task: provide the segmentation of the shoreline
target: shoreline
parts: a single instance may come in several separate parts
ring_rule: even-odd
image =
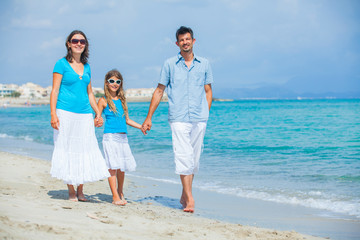
[[[133,239],[242,239],[325,239],[302,234],[292,231],[279,231],[270,229],[246,226],[201,217],[196,214],[183,213],[180,209],[158,205],[138,195],[147,187],[135,184],[131,177],[126,178],[126,189],[129,203],[124,207],[115,206],[111,204],[112,197],[106,180],[85,184],[85,194],[91,201],[86,203],[68,201],[66,185],[62,181],[52,178],[49,173],[51,162],[43,160],[0,151],[1,171],[0,177],[1,191],[1,217],[0,236],[9,239],[69,239],[76,233],[85,238],[117,239],[121,238]]]
[[[235,225],[258,227],[264,229],[274,229],[282,231],[295,231],[304,235],[313,236],[320,236],[327,239],[344,239],[352,240],[359,239],[360,235],[360,222],[358,219],[328,211],[295,205],[241,197],[224,193],[215,192],[198,188],[195,183],[193,191],[196,201],[196,211],[194,217],[208,218],[216,221],[228,223]],[[163,207],[165,212],[170,211],[178,213],[182,213],[179,201],[179,194],[181,190],[181,186],[180,182],[166,182],[139,175],[127,173],[126,181],[131,183],[130,188],[125,190],[125,196],[132,201],[140,204]],[[14,154],[21,158],[34,158],[41,162],[45,162],[48,166],[45,172],[47,178],[44,182],[51,181],[50,172],[50,162],[53,146],[20,139],[10,138],[3,136],[0,139],[0,154],[3,152]],[[105,204],[111,204],[111,195],[108,189],[107,180],[104,186],[93,192],[95,195],[106,196],[102,193],[108,193],[108,202]],[[65,198],[67,193],[66,186],[59,180],[55,179],[57,182],[57,186],[52,186],[53,189],[58,188],[63,189]],[[143,158],[145,156],[140,155],[135,157]],[[29,164],[32,166],[36,164]],[[88,190],[84,192],[87,194]]]
[[[34,106],[49,105],[50,101],[48,98],[44,99],[33,99],[13,98],[0,98],[0,108],[27,107]],[[335,100],[352,99],[356,100],[360,99],[360,98],[300,98],[247,98],[231,99],[217,98],[213,98],[213,102],[225,102],[244,101],[248,101],[267,100],[271,101],[284,100],[298,101],[315,100]],[[127,103],[138,103],[145,102],[150,103],[152,97],[127,97]],[[168,102],[167,98],[163,98],[160,102]],[[99,98],[96,98],[97,102]]]
[[[2,97],[4,98],[0,98],[0,108],[15,107],[27,107],[31,106],[48,105],[50,104],[50,100],[49,98],[39,99],[34,99],[16,98]],[[127,97],[127,102],[146,102],[150,103],[152,96],[148,96],[150,97]],[[231,99],[228,99],[214,98],[213,101],[222,102],[232,102],[235,100]],[[166,102],[168,101],[167,97],[163,97],[161,101],[162,102]],[[96,97],[96,101],[100,100]]]

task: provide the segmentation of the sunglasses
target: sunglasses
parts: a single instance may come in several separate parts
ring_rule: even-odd
[[[116,84],[120,85],[121,84],[121,80],[108,79],[107,82],[111,84],[115,83],[116,81]]]
[[[80,42],[81,45],[85,45],[86,44],[86,40],[84,39],[71,39],[71,43],[74,44],[78,44]]]

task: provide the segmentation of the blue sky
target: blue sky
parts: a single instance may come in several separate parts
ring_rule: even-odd
[[[190,26],[194,31],[196,40],[194,48],[195,54],[208,58],[212,66],[215,79],[213,86],[215,96],[228,98],[229,92],[244,88],[251,89],[271,87],[285,88],[299,92],[337,92],[356,91],[360,93],[360,1],[354,0],[298,0],[191,0],[151,0],[133,1],[79,0],[75,1],[59,0],[46,1],[34,0],[30,1],[24,0],[15,1],[1,0],[0,5],[0,83],[11,83],[22,84],[30,81],[45,87],[52,84],[52,72],[55,62],[65,55],[65,38],[73,29],[79,29],[85,32],[90,42],[90,63],[92,71],[92,86],[101,87],[105,73],[112,68],[117,68],[124,75],[126,88],[156,87],[160,70],[165,59],[177,54],[178,48],[175,44],[175,32],[180,25]]]

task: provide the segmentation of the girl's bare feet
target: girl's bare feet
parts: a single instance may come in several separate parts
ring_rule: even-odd
[[[119,196],[121,200],[124,204],[124,205],[128,203],[127,202],[125,198],[123,193],[121,192],[120,191]]]
[[[117,205],[123,206],[127,204],[122,200],[121,199],[117,201],[114,200],[112,203],[112,204]]]

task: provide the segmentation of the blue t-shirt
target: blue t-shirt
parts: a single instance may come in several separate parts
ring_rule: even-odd
[[[56,62],[53,72],[61,74],[63,76],[62,78],[58,96],[56,108],[64,110],[75,113],[79,113],[83,114],[88,113],[92,113],[92,109],[89,101],[89,97],[87,92],[87,88],[90,82],[91,75],[90,66],[86,63],[84,66],[84,71],[82,76],[76,73],[70,65],[66,58],[62,58]]]
[[[117,110],[117,114],[116,114],[110,109],[108,105],[106,107],[103,112],[104,112],[106,120],[105,124],[104,133],[127,133],[127,130],[126,121],[123,108],[121,102],[121,100],[111,100],[113,101],[115,105]]]

